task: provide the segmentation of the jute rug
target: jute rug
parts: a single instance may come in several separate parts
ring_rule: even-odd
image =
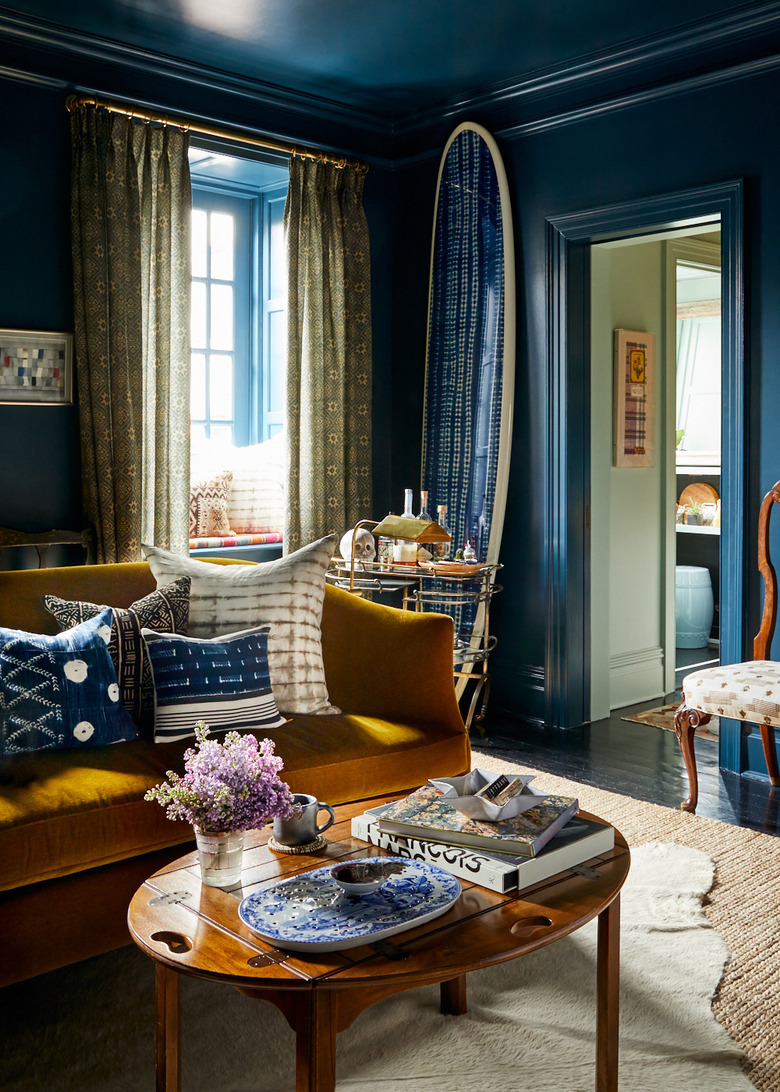
[[[707,918],[726,942],[730,955],[712,1006],[715,1016],[745,1053],[744,1068],[754,1086],[764,1092],[780,1091],[780,863],[780,838],[633,799],[513,764],[479,753],[479,768],[537,772],[536,787],[579,797],[580,806],[609,820],[622,832],[631,847],[654,841],[672,842],[703,850],[713,858],[716,876],[705,906]]]
[[[647,724],[665,730],[675,732],[674,717],[680,702],[675,702],[620,718],[625,721]],[[695,730],[696,737],[718,740],[719,717],[713,717],[708,724]]]
[[[623,901],[621,1020],[621,1092],[743,1092],[780,1089],[776,994],[779,976],[777,910],[780,892],[780,842],[772,838],[537,773],[539,787],[579,796],[582,806],[614,821],[632,844],[633,864]],[[594,1085],[595,930],[593,924],[533,955],[469,976],[469,1014],[454,1019],[439,1016],[437,989],[416,990],[388,999],[368,1010],[339,1038],[337,1089],[352,1092],[482,1092],[499,1087],[526,1092],[590,1092]],[[0,1030],[3,1058],[0,1083],[5,1092],[140,1092],[153,1089],[153,964],[132,946],[0,992]],[[293,1034],[273,1007],[249,1001],[226,986],[183,978],[183,1092],[291,1092],[294,1085]],[[523,769],[480,754],[481,768]],[[752,1085],[742,1071],[740,1045],[746,1053]],[[709,1001],[716,990],[715,1010],[721,1025],[713,1019]],[[725,976],[716,988],[730,950]]]

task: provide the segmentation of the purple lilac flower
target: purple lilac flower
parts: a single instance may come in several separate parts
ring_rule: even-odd
[[[283,760],[274,753],[274,742],[267,738],[259,739],[251,734],[227,733],[222,742],[208,739],[209,728],[201,721],[195,727],[196,745],[184,753],[184,776],[168,771],[166,781],[148,791],[143,799],[155,800],[166,808],[167,817],[172,820],[183,819],[202,832],[230,832],[257,829],[275,817],[288,818],[293,812],[293,797],[288,785],[277,776],[283,767]]]

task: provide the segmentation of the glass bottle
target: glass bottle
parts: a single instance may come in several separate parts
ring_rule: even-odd
[[[438,542],[433,544],[433,549],[434,557],[438,560],[446,560],[450,557],[451,549],[451,541]],[[447,505],[439,505],[437,508],[437,521],[442,529],[449,534],[450,532],[447,522]]]
[[[404,509],[402,514],[402,518],[414,518],[413,505],[413,490],[408,488],[404,490]]]
[[[386,568],[391,567],[393,560],[393,555],[394,539],[389,536],[378,536],[377,547],[377,560],[381,567]],[[387,515],[392,516],[395,514],[391,512]]]
[[[425,490],[421,490],[421,506],[419,514],[415,517],[419,520],[424,520],[428,522],[432,522],[432,518],[428,510],[429,496],[429,491]]]

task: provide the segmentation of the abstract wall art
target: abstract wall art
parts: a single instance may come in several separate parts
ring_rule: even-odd
[[[72,350],[73,338],[71,334],[33,331],[0,330],[0,404],[71,404],[73,400]]]

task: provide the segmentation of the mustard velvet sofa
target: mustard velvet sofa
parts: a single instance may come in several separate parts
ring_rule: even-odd
[[[188,849],[193,833],[187,824],[170,822],[159,805],[142,800],[145,791],[163,778],[167,770],[183,768],[183,753],[192,740],[160,745],[142,740],[99,748],[51,750],[7,757],[0,762],[0,934],[3,944],[0,985],[9,984],[130,943],[125,916],[131,895],[149,874]],[[271,735],[284,762],[284,776],[294,792],[307,792],[333,805],[415,788],[432,776],[461,774],[471,768],[469,739],[454,696],[452,654],[452,621],[445,616],[404,611],[372,603],[327,585],[322,618],[323,659],[330,697],[342,715],[294,717]],[[0,626],[38,633],[56,633],[59,627],[41,603],[43,594],[126,607],[157,586],[146,563],[0,572]]]

